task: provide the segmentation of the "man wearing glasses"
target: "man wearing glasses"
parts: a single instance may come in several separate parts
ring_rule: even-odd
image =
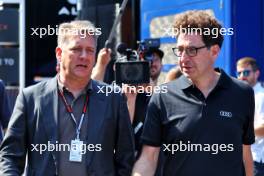
[[[179,14],[175,17],[174,29],[176,31],[177,43],[173,51],[178,60],[183,76],[174,81],[167,83],[168,92],[153,95],[148,106],[147,115],[142,136],[143,147],[142,154],[133,169],[133,176],[152,176],[157,166],[157,161],[159,152],[162,147],[166,157],[163,173],[164,176],[170,176],[174,175],[181,176],[253,176],[253,166],[250,146],[254,141],[254,129],[253,125],[254,115],[254,93],[251,87],[238,80],[230,77],[221,69],[215,69],[214,64],[218,56],[223,40],[223,36],[220,31],[222,27],[218,21],[207,11],[192,10]],[[212,31],[218,30],[218,36],[208,33],[208,29]],[[196,32],[188,32],[192,30],[180,30],[182,29],[197,29]]]
[[[254,125],[256,137],[256,142],[251,146],[253,156],[254,164],[254,175],[257,176],[263,176],[264,174],[264,89],[261,84],[258,80],[260,73],[260,72],[259,68],[255,59],[250,57],[243,57],[237,61],[237,78],[246,82],[252,87],[253,87],[255,95],[255,114]]]

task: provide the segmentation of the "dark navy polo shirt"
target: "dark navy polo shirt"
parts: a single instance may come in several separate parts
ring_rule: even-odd
[[[178,79],[162,86],[167,86],[168,93],[164,93],[154,94],[151,99],[148,108],[146,120],[142,136],[142,140],[143,144],[153,146],[164,146],[160,148],[164,151],[167,158],[164,164],[164,175],[169,176],[244,176],[244,171],[242,151],[242,144],[250,144],[254,143],[254,129],[253,125],[254,115],[254,93],[251,87],[240,81],[234,78],[229,77],[224,71],[218,69],[221,75],[217,84],[206,99],[200,90],[193,85],[184,75]],[[184,144],[188,147],[184,149]],[[181,145],[182,149],[177,149]]]

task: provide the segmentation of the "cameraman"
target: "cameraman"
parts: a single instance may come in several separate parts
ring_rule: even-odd
[[[152,86],[156,86],[158,81],[159,76],[161,72],[162,66],[162,59],[164,55],[163,51],[158,48],[152,48],[154,49],[150,49],[148,53],[150,53],[152,56],[152,60],[150,70],[150,78],[151,78],[150,82]]]
[[[137,155],[139,155],[141,151],[142,147],[142,145],[140,142],[140,137],[142,132],[143,126],[143,124],[145,120],[147,106],[150,98],[149,93],[150,92],[145,92],[147,93],[138,93],[134,95],[130,95],[126,94],[128,101],[128,107],[130,114],[133,114],[132,119],[132,125],[134,129],[135,136],[135,140]],[[152,59],[150,69],[150,82],[149,86],[157,86],[158,79],[161,72],[162,66],[162,59],[164,55],[163,51],[162,51],[158,48],[153,48],[148,51],[147,54],[152,56]]]
[[[127,92],[126,95],[127,99],[127,103],[132,124],[134,128],[134,129],[137,133],[135,134],[136,146],[137,151],[140,152],[141,150],[141,144],[139,144],[139,138],[141,134],[144,120],[145,118],[147,105],[150,97],[145,93]],[[158,78],[161,72],[162,66],[162,59],[164,55],[163,51],[158,48],[150,48],[146,54],[147,55],[152,57],[152,59],[150,69],[150,85],[152,86],[156,86],[157,84]],[[111,50],[105,48],[101,50],[100,51],[98,55],[97,62],[92,72],[92,78],[96,80],[103,81],[104,75],[106,67],[110,60],[110,54]],[[127,88],[122,88],[125,89]]]
[[[136,157],[139,158],[142,148],[142,144],[140,141],[140,136],[141,136],[146,115],[147,107],[150,99],[149,92],[141,93],[125,91],[125,94],[127,98],[127,104],[132,125],[134,130],[135,140]],[[152,48],[145,54],[152,57],[150,68],[150,82],[149,86],[157,86],[158,79],[161,72],[162,66],[162,59],[164,55],[163,51],[158,48]],[[95,66],[92,73],[92,79],[103,81],[104,75],[106,67],[110,60],[110,54],[108,50],[104,48],[99,52],[96,65]],[[162,175],[162,167],[163,169],[162,163],[164,155],[160,154],[159,162],[157,170],[155,176]],[[124,83],[123,89],[125,90],[130,86],[125,84]]]

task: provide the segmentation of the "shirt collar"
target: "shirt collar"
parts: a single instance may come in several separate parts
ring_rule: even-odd
[[[228,88],[231,81],[231,78],[228,76],[224,70],[219,68],[215,68],[215,72],[216,71],[220,73],[220,77],[216,86],[216,87],[223,88]]]
[[[220,77],[216,85],[217,88],[228,88],[229,82],[230,84],[230,80],[231,78],[224,72],[225,71],[219,68],[215,68],[215,71],[220,73]],[[182,75],[179,79],[179,83],[180,83],[179,85],[181,89],[186,89],[192,87],[194,87],[195,86],[190,79],[189,80],[186,76]]]
[[[87,84],[85,88],[81,91],[81,94],[86,94],[87,92],[91,92],[93,90],[91,78],[88,84]],[[65,87],[61,81],[60,82],[59,75],[57,75],[57,79],[58,89],[61,91],[65,91],[66,90],[70,92],[67,87]]]
[[[257,82],[253,88],[255,93],[262,90],[264,88],[262,87],[260,82]]]

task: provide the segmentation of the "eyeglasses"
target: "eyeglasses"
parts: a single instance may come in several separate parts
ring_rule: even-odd
[[[252,71],[253,70],[242,70],[244,71],[240,71],[236,73],[237,77],[242,77],[240,76],[247,77],[248,77]]]
[[[185,47],[187,48],[182,47],[178,47],[172,48],[174,55],[178,56],[176,57],[181,57],[184,50],[185,52],[189,57],[193,57],[197,55],[198,50],[204,48],[209,47],[205,45],[204,46],[198,47]]]

